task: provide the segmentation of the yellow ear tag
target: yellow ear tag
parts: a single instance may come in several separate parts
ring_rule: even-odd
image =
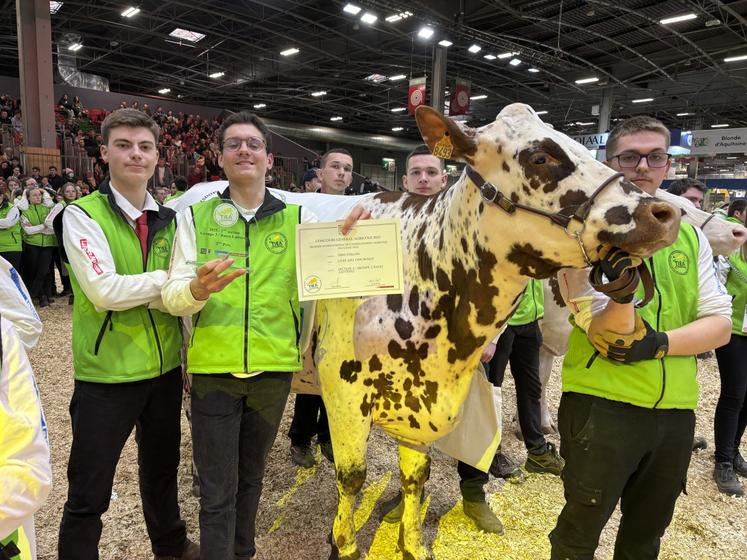
[[[435,144],[432,151],[433,155],[439,158],[444,159],[449,159],[453,152],[453,146],[450,137],[445,135]]]

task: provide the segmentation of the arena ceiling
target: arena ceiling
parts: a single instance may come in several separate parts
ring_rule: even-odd
[[[75,54],[79,71],[107,77],[112,91],[176,98],[182,101],[235,110],[265,104],[255,111],[270,118],[371,132],[391,132],[392,127],[404,127],[400,134],[416,136],[413,117],[391,109],[406,106],[408,79],[390,80],[390,76],[431,76],[434,48],[439,41],[447,39],[447,87],[458,77],[472,81],[472,95],[488,96],[472,101],[468,124],[477,125],[490,121],[504,104],[521,101],[547,113],[543,118],[568,133],[596,133],[597,120],[592,107],[600,103],[604,89],[612,93],[614,119],[640,113],[656,114],[672,127],[693,128],[725,123],[747,127],[747,60],[728,62],[723,59],[747,55],[747,1],[743,0],[575,0],[553,1],[513,0],[353,0],[361,10],[356,16],[343,10],[348,1],[290,0],[66,0],[52,18],[53,52],[65,52],[73,41],[83,45]],[[0,74],[18,76],[15,10],[15,0],[0,0]],[[178,38],[171,34],[178,28],[203,35],[197,42]],[[692,13],[691,19],[665,25],[661,19]],[[435,32],[428,40],[417,35],[425,25]],[[371,25],[360,19],[366,12],[378,17]],[[129,18],[121,15],[130,6],[141,11]],[[365,79],[375,73],[387,79],[378,83]],[[386,19],[404,13],[413,14],[394,22]],[[577,84],[577,79],[598,78],[594,83]],[[282,50],[297,48],[297,53],[283,57]],[[482,47],[477,54],[467,50],[472,44]],[[650,97],[653,101],[632,103]]]

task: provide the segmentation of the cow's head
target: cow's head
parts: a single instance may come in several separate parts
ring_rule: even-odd
[[[417,108],[416,119],[424,139],[436,156],[464,161],[512,201],[550,213],[572,214],[575,208],[589,200],[600,185],[614,175],[614,171],[592,157],[583,146],[544,123],[528,105],[513,104],[504,108],[493,123],[474,129],[463,126],[428,107]],[[586,265],[583,251],[571,234],[578,231],[589,259],[595,261],[600,244],[610,244],[644,257],[674,241],[678,231],[680,212],[669,204],[650,197],[628,181],[619,178],[612,181],[595,197],[583,224],[574,220],[568,228],[568,234],[548,218],[520,209],[511,215],[511,222],[506,222],[506,211],[491,203],[480,204],[480,229],[499,236],[508,233],[491,227],[491,222],[510,223],[510,236],[521,241],[508,248],[509,257],[529,276],[546,277],[561,267]]]

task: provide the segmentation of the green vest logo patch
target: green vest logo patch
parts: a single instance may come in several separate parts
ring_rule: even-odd
[[[683,275],[687,274],[689,270],[689,259],[687,255],[681,251],[676,250],[671,252],[668,258],[668,263],[672,271],[678,274]]]
[[[239,212],[232,204],[226,203],[221,203],[213,210],[213,220],[219,225],[226,228],[231,227],[237,223],[239,216]]]
[[[286,236],[280,232],[273,232],[265,237],[265,246],[267,250],[275,254],[279,254],[284,253],[287,249],[288,244]]]
[[[168,240],[164,238],[160,238],[155,240],[154,240],[151,248],[153,252],[157,257],[162,258],[170,256],[171,249],[170,244]]]

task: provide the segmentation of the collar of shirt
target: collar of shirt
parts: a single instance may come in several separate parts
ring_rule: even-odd
[[[158,212],[158,205],[150,193],[146,192],[146,196],[144,206],[142,210],[136,208],[118,191],[114,185],[110,181],[110,186],[116,203],[122,211],[127,219],[128,222],[134,229],[136,221],[145,210]]]

